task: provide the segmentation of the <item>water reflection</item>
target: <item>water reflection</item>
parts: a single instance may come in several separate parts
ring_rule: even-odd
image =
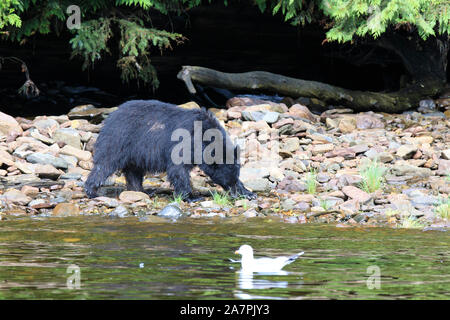
[[[277,288],[280,289],[285,289],[291,287],[300,288],[303,284],[302,277],[303,273],[282,271],[274,272],[251,272],[240,270],[235,273],[238,275],[236,288],[241,290],[235,290],[234,295],[236,298],[243,299],[282,299],[279,297],[270,296],[240,291],[243,290],[264,290]]]
[[[0,222],[0,299],[231,299],[379,299],[432,298],[441,299],[449,297],[450,270],[449,233],[413,230],[345,228],[317,225],[293,225],[260,219],[230,224],[232,220],[188,219],[173,223],[140,222],[134,217],[112,220],[99,215],[61,218],[33,219],[26,218],[5,220]],[[228,257],[242,242],[242,237],[252,245],[272,257],[294,252],[300,247],[308,252],[307,256],[289,265],[285,271],[273,273],[251,273],[239,271],[241,266],[238,260],[228,261]],[[81,267],[81,290],[69,290],[66,285],[68,274],[66,270],[71,263]],[[367,287],[367,268],[375,265],[381,268],[381,289],[373,290]]]

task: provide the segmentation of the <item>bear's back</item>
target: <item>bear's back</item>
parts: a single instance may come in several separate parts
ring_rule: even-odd
[[[120,121],[124,121],[126,118],[129,123],[135,123],[138,127],[142,128],[139,123],[145,124],[148,126],[156,123],[163,124],[167,127],[173,129],[180,127],[188,129],[193,126],[193,122],[197,120],[202,121],[205,117],[206,110],[196,109],[190,109],[190,110],[181,108],[176,105],[155,100],[132,100],[122,104],[110,117],[116,118]]]
[[[96,163],[106,158],[116,159],[110,160],[122,168],[132,165],[150,172],[163,172],[171,161],[172,151],[175,146],[179,145],[181,137],[185,142],[185,132],[176,129],[183,129],[188,131],[189,144],[193,148],[195,133],[194,135],[195,121],[201,122],[202,138],[207,129],[220,129],[220,138],[226,148],[232,144],[226,132],[217,120],[214,115],[204,109],[184,109],[175,105],[154,100],[132,100],[123,104],[107,118],[95,145],[94,162]],[[192,155],[195,150],[191,149]]]

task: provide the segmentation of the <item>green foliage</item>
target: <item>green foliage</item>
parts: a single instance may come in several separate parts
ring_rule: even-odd
[[[450,6],[448,0],[360,0],[356,1],[344,0],[326,0],[321,2],[320,7],[323,11],[325,15],[331,18],[333,22],[333,26],[327,33],[327,38],[331,40],[336,40],[340,42],[351,41],[355,36],[364,36],[369,35],[376,38],[385,32],[392,26],[397,27],[416,28],[419,35],[424,39],[430,36],[435,36],[437,31],[439,34],[450,33]]]
[[[439,216],[444,219],[449,219],[450,215],[450,197],[449,197],[445,200],[441,200],[439,205],[436,206],[435,210],[435,214]]]
[[[118,21],[121,31],[120,44],[121,56],[118,61],[117,64],[122,71],[122,79],[127,82],[133,79],[139,79],[146,83],[152,83],[153,87],[158,87],[159,84],[156,75],[156,71],[150,63],[150,48],[155,47],[161,52],[165,49],[172,49],[171,40],[178,44],[184,40],[183,35],[176,33],[171,33],[166,31],[153,28],[146,28],[142,26],[142,20],[137,22],[121,19]]]
[[[183,201],[183,199],[182,195],[176,195],[174,192],[173,197],[173,202],[175,202],[179,204]]]
[[[316,176],[317,178],[317,172],[313,169],[311,169],[306,178],[307,192],[310,194],[314,194],[316,193],[317,185]]]
[[[363,190],[369,193],[375,192],[376,190],[380,189],[383,185],[384,180],[384,176],[386,172],[386,168],[378,164],[376,160],[371,161],[360,170],[360,173],[363,179],[360,186]]]
[[[117,0],[113,1],[103,0],[1,0],[0,5],[0,35],[10,40],[24,42],[30,37],[36,34],[61,33],[66,31],[67,8],[71,5],[78,5],[81,11],[81,28],[72,30],[73,36],[70,42],[74,55],[83,59],[83,68],[93,67],[94,63],[110,52],[109,47],[119,42],[119,56],[116,61],[124,81],[138,80],[157,88],[158,84],[155,68],[151,65],[150,56],[155,51],[161,52],[185,40],[181,34],[155,28],[149,17],[149,11],[153,10],[169,17],[183,14],[188,10],[203,3],[201,0]],[[327,30],[327,40],[343,42],[352,41],[357,37],[370,36],[376,38],[385,32],[399,28],[415,31],[424,39],[430,36],[450,34],[450,0],[254,0],[255,4],[260,10],[282,15],[284,19],[294,25],[303,25],[307,23],[317,22]],[[110,41],[114,37],[119,41]],[[229,1],[223,0],[226,5]]]
[[[271,10],[273,14],[281,13],[289,21],[294,25],[302,25],[313,21],[317,21],[329,29],[327,33],[327,40],[345,42],[354,40],[355,36],[363,37],[368,36],[376,38],[391,28],[395,29],[403,27],[409,30],[416,30],[423,39],[438,34],[450,34],[450,1],[446,0],[307,0],[255,0],[261,11]]]
[[[119,47],[117,61],[117,65],[121,71],[121,76],[124,82],[135,80],[141,81],[156,88],[159,84],[155,69],[150,62],[150,54],[157,50],[161,54],[163,50],[172,49],[173,44],[182,43],[186,39],[180,34],[154,28],[147,12],[149,10],[156,10],[168,16],[171,12],[179,14],[192,7],[200,4],[200,0],[115,0],[113,6],[109,0],[48,0],[44,1],[34,0],[8,0],[0,2],[0,34],[5,34],[7,39],[14,41],[23,41],[37,33],[46,34],[53,32],[58,34],[66,30],[67,8],[71,5],[78,5],[81,11],[81,28],[71,30],[73,36],[70,40],[72,51],[72,57],[80,57],[83,62],[82,66],[83,70],[90,68],[106,54],[110,54],[111,44],[118,43]],[[118,40],[111,41],[112,37]]]
[[[121,77],[124,82],[128,82],[135,79],[141,80],[145,83],[150,83],[155,89],[159,84],[155,69],[150,62],[150,55],[152,46],[161,52],[165,49],[172,49],[172,40],[177,44],[183,41],[184,37],[180,34],[152,28],[146,28],[142,19],[136,18],[132,21],[124,19],[110,18],[101,18],[97,20],[90,20],[82,23],[81,28],[77,30],[75,35],[70,41],[73,51],[72,56],[80,56],[83,60],[83,69],[93,66],[95,61],[100,59],[104,53],[109,53],[108,40],[113,36],[112,25],[118,26],[120,31],[119,54],[117,65],[121,71]]]
[[[213,192],[215,193],[212,193],[213,201],[220,206],[231,206],[231,200],[227,192],[223,194],[217,192]]]
[[[404,217],[403,217],[398,225],[399,228],[414,229],[421,229],[425,227],[427,225],[425,224],[416,218],[412,216],[406,216]]]
[[[16,8],[20,8],[21,3],[17,0],[3,0],[1,1],[0,2],[0,33],[2,33],[2,29],[6,26],[14,26],[20,28],[22,24],[22,22],[19,16],[15,13],[16,9]]]
[[[103,52],[110,52],[107,45],[108,40],[112,37],[111,24],[111,19],[99,18],[101,19],[82,22],[81,27],[70,41],[72,48],[72,56],[81,56],[84,62],[82,66],[83,70],[93,65],[95,61],[100,59]]]
[[[328,211],[331,207],[331,203],[325,199],[326,200],[322,199],[320,201],[320,206],[326,211]]]

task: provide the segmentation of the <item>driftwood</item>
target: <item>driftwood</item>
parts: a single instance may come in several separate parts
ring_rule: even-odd
[[[425,98],[434,96],[442,90],[445,84],[440,80],[425,80],[392,93],[386,93],[359,91],[350,90],[319,82],[298,79],[261,71],[257,71],[241,73],[226,73],[207,68],[196,66],[183,66],[177,77],[183,81],[191,94],[197,93],[194,83],[206,86],[240,91],[276,93],[280,95],[294,98],[303,97],[316,98],[328,104],[345,106],[357,111],[372,111],[398,113],[409,109],[418,106],[419,101]]]
[[[29,70],[25,62],[22,60],[16,57],[10,56],[12,57],[4,57],[0,56],[0,71],[5,61],[8,61],[21,64],[21,70],[25,75],[26,80],[24,84],[19,88],[18,93],[28,98],[38,96],[40,93],[40,91],[33,81],[31,79],[29,74]]]

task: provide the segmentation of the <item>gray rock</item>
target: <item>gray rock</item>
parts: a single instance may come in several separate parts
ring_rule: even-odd
[[[245,120],[252,121],[258,121],[262,120],[270,124],[275,123],[279,118],[279,114],[278,112],[268,111],[244,111],[243,110],[242,115]]]
[[[360,223],[360,222],[365,220],[367,219],[367,215],[364,213],[360,213],[353,217],[353,218],[356,222]]]
[[[287,198],[289,199],[285,199],[281,204],[282,209],[285,210],[292,210],[294,207],[296,203],[294,200]]]
[[[260,111],[242,111],[242,115],[245,120],[250,121],[259,121],[263,119],[264,115],[264,113]]]
[[[424,99],[426,100],[421,100],[419,103],[419,109],[431,109],[435,109],[436,107],[434,100],[430,99]],[[420,111],[422,110],[418,110]]]
[[[112,216],[116,217],[123,218],[129,215],[129,212],[127,208],[121,205],[120,205],[114,209],[109,215]]]
[[[305,212],[309,210],[310,209],[310,205],[306,202],[302,202],[304,201],[297,203],[294,208],[299,210],[303,212]]]
[[[296,137],[291,137],[293,138],[288,138],[284,140],[279,151],[279,152],[288,153],[294,152],[299,149],[300,145],[299,143],[299,139]]]
[[[66,173],[62,175],[61,174],[60,179],[69,180],[78,180],[82,178],[82,175],[79,173]]]
[[[98,197],[94,199],[100,201],[101,201],[102,204],[106,206],[111,208],[115,208],[119,206],[120,206],[120,202],[117,199],[108,197]]]
[[[45,164],[47,165],[35,165],[35,173],[41,178],[46,179],[57,180],[64,172],[55,168],[55,167],[49,164]]]
[[[310,138],[313,140],[317,141],[321,141],[325,143],[333,143],[333,138],[324,134],[319,133],[313,130],[307,130],[308,136]]]
[[[391,207],[393,210],[397,210],[401,212],[402,214],[406,215],[410,215],[414,217],[424,216],[422,212],[415,209],[411,202],[408,200],[398,199],[400,200],[391,200]]]
[[[38,175],[32,174],[23,174],[19,175],[3,177],[0,177],[0,181],[3,183],[4,182],[11,184],[30,184],[34,182],[38,182],[41,181],[39,177],[36,176]]]
[[[14,150],[13,155],[22,159],[26,159],[27,156],[33,153],[33,151],[27,150],[31,147],[27,144],[23,144],[19,147]]]
[[[414,206],[430,206],[435,205],[439,203],[438,199],[432,196],[427,195],[423,195],[421,196],[416,196],[411,198],[411,201]]]
[[[32,207],[36,205],[43,204],[47,202],[45,199],[35,199],[30,202],[28,204],[29,207]]]
[[[275,188],[276,184],[269,181],[268,179],[264,178],[258,178],[253,180],[245,181],[247,182],[241,181],[244,183],[245,187],[255,192],[267,192]]]
[[[325,183],[329,181],[331,179],[329,175],[325,173],[324,173],[320,172],[322,173],[317,174],[316,180],[320,183]]]
[[[59,157],[60,158],[64,160],[68,163],[68,165],[72,167],[76,167],[78,162],[78,159],[76,157],[67,155],[60,154]]]
[[[417,151],[417,146],[411,145],[401,145],[397,150],[396,155],[404,159],[408,159],[412,157]]]
[[[344,203],[344,200],[341,198],[337,197],[327,196],[324,200],[329,208],[332,209],[336,208],[338,206],[343,203]],[[320,201],[319,204],[320,206]]]
[[[62,142],[68,145],[72,146],[76,148],[81,149],[81,139],[80,135],[77,130],[76,130],[72,128],[61,128],[63,129],[59,129],[54,133],[52,138],[57,142]]]
[[[251,218],[259,216],[258,215],[257,211],[254,209],[248,209],[250,210],[246,210],[242,215],[247,218]]]
[[[50,145],[54,143],[54,140],[43,135],[36,129],[29,129],[31,130],[31,134],[30,135],[34,138],[46,144]]]
[[[34,127],[39,128],[37,129],[45,130],[49,128],[55,127],[58,128],[59,126],[58,122],[56,120],[52,119],[41,119],[43,120],[38,120],[33,123]]]
[[[340,166],[338,163],[330,163],[327,167],[327,172],[332,174],[336,174],[337,171],[340,170],[341,167]]]
[[[200,202],[201,207],[206,208],[217,208],[219,207],[214,201],[210,200],[206,201],[204,201]]]
[[[394,141],[390,141],[389,144],[388,148],[392,150],[393,149],[398,149],[401,145],[398,143]]]
[[[387,184],[392,185],[402,185],[406,183],[409,180],[413,178],[413,176],[401,176],[387,175],[385,176],[386,182]]]
[[[169,218],[173,219],[177,219],[183,216],[184,214],[180,207],[179,207],[178,203],[174,202],[173,202],[164,207],[157,215],[161,217]]]
[[[279,114],[278,112],[274,112],[270,111],[265,113],[262,120],[263,120],[269,124],[271,124],[277,122],[279,118]]]
[[[427,168],[418,167],[411,165],[406,164],[402,164],[400,165],[394,165],[391,170],[394,175],[401,176],[416,176],[424,178],[428,177],[432,175],[432,173],[431,169]]]
[[[307,190],[307,188],[305,184],[300,180],[290,175],[286,175],[285,179],[278,183],[277,189],[278,189],[290,192],[302,192]]]
[[[260,167],[262,168],[249,168],[245,167],[240,169],[240,178],[242,182],[244,182],[255,179],[260,178],[266,178],[270,176],[270,171],[266,168]]]
[[[359,145],[355,145],[349,148],[351,150],[357,154],[363,153],[369,150],[369,148],[367,144],[357,144]]]
[[[387,152],[380,152],[378,156],[378,160],[383,163],[385,163],[392,162],[394,159],[393,155]]]
[[[54,156],[50,154],[48,154],[36,152],[36,153],[31,154],[26,158],[28,162],[32,163],[45,164],[50,164],[57,168],[66,169],[68,168],[68,163],[64,160],[60,158]]]
[[[438,169],[436,172],[437,175],[441,175],[445,176],[449,174],[450,170],[450,160],[440,159],[436,162],[438,162]]]
[[[441,154],[443,156],[441,157],[447,160],[450,160],[450,149],[445,149],[447,150],[443,150]]]
[[[26,205],[33,200],[32,199],[32,198],[24,194],[20,191],[16,189],[11,189],[7,191],[2,195],[0,197],[6,201],[9,202],[21,205]]]
[[[357,175],[354,175],[344,174],[339,177],[339,184],[342,186],[359,186],[362,182],[363,180],[361,176]]]
[[[432,117],[446,119],[446,117],[444,113],[442,112],[430,112],[432,113],[423,114],[424,118]]]

